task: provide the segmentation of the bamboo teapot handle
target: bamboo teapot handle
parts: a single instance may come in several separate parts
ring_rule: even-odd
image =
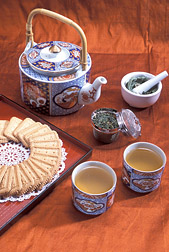
[[[45,15],[58,20],[73,27],[79,34],[81,39],[82,49],[81,48],[80,62],[82,66],[82,70],[86,70],[87,66],[87,42],[86,37],[83,31],[79,25],[78,25],[70,19],[63,16],[55,12],[40,8],[38,8],[31,11],[27,19],[26,28],[26,45],[30,40],[31,42],[31,48],[33,45],[33,41],[34,41],[33,37],[32,26],[32,21],[33,17],[37,14],[40,14]]]

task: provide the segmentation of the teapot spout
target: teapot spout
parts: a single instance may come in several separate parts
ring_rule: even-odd
[[[101,92],[101,87],[103,84],[107,84],[107,81],[105,77],[99,76],[101,77],[97,77],[94,81],[93,84],[87,83],[82,87],[79,93],[78,98],[78,103],[82,105],[85,105],[90,104],[95,102],[100,98]]]

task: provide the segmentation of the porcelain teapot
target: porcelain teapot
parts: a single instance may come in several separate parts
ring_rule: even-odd
[[[26,47],[19,59],[20,80],[21,88],[21,95],[24,103],[37,112],[50,115],[64,115],[72,113],[78,110],[85,105],[95,102],[99,99],[101,91],[101,85],[107,83],[106,78],[99,76],[92,84],[88,83],[91,69],[91,58],[87,51],[87,44],[85,35],[82,29],[73,21],[57,13],[44,9],[34,9],[28,16],[26,27]],[[32,19],[37,14],[42,14],[56,19],[75,28],[79,34],[81,39],[81,47],[67,42],[59,41],[50,41],[39,43],[40,44],[34,42],[32,30]]]

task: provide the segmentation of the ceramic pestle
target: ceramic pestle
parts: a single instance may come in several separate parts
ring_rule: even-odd
[[[149,80],[136,87],[132,90],[134,93],[141,94],[144,92],[148,91],[149,90],[159,82],[168,76],[168,75],[167,71],[163,71],[163,72],[159,74],[153,78],[152,78]]]

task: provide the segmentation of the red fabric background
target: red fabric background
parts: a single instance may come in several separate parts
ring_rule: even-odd
[[[109,83],[102,88],[102,95],[98,102],[83,108],[74,114],[58,117],[40,116],[87,144],[93,147],[93,153],[90,160],[98,160],[106,163],[115,169],[118,179],[114,206],[104,214],[97,217],[89,217],[82,214],[73,207],[71,200],[71,180],[70,176],[56,187],[54,191],[32,210],[24,216],[0,237],[0,248],[1,252],[10,251],[32,251],[50,251],[75,252],[84,251],[91,252],[96,251],[141,252],[145,251],[162,252],[169,252],[169,199],[168,195],[169,167],[167,162],[160,188],[149,194],[141,195],[127,189],[121,182],[122,156],[125,147],[135,140],[125,137],[121,134],[117,142],[108,145],[97,142],[93,137],[90,122],[90,116],[93,110],[102,107],[110,107],[120,110],[124,108],[130,108],[122,99],[120,89],[120,80],[126,73],[134,71],[144,71],[157,74],[164,70],[169,71],[169,4],[168,0],[111,0],[96,1],[85,0],[63,1],[55,0],[20,0],[16,1],[8,0],[0,0],[0,92],[6,96],[24,106],[21,100],[19,78],[18,59],[25,46],[25,28],[27,17],[31,10],[35,8],[45,8],[59,13],[71,19],[80,25],[86,34],[88,45],[88,51],[92,58],[92,68],[91,77],[92,81],[99,75],[105,76]],[[163,89],[159,100],[154,106],[144,109],[132,109],[140,120],[142,125],[142,134],[138,141],[147,141],[156,144],[164,150],[167,157],[169,156],[168,131],[169,105],[169,94],[168,77],[163,82]],[[73,28],[47,17],[38,15],[34,18],[33,27],[35,42],[55,40],[67,41],[75,44],[80,45],[80,38]]]

